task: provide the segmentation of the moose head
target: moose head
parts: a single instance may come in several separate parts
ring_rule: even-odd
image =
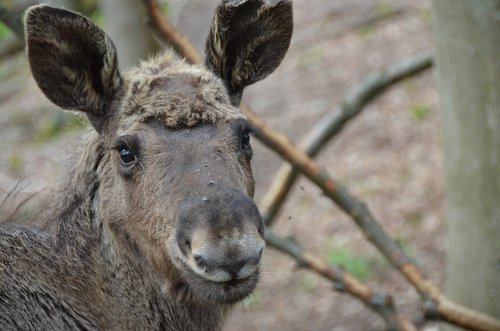
[[[45,95],[60,108],[85,113],[95,131],[79,166],[87,167],[92,176],[78,180],[79,192],[88,192],[92,197],[92,222],[101,228],[116,257],[138,260],[145,270],[150,270],[170,291],[192,295],[199,300],[218,303],[233,303],[249,295],[257,284],[259,264],[264,244],[264,228],[257,208],[252,200],[254,187],[251,165],[252,151],[249,139],[250,127],[238,106],[245,87],[266,77],[279,65],[288,48],[292,31],[292,4],[286,0],[223,1],[217,9],[206,44],[206,65],[190,65],[170,51],[143,62],[140,66],[122,74],[119,69],[116,50],[110,38],[90,20],[76,13],[43,5],[32,7],[26,15],[27,54],[34,78]]]

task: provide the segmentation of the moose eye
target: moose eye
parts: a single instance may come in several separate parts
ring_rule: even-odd
[[[119,150],[120,159],[122,164],[125,165],[130,165],[135,162],[136,158],[133,152],[127,147],[120,147]]]
[[[248,124],[246,120],[242,119],[237,119],[231,123],[232,131],[233,129],[235,139],[234,142],[236,147],[239,154],[244,156],[248,159],[251,159],[252,155],[252,150],[250,144],[250,136],[252,129]]]
[[[139,137],[134,134],[128,134],[122,136],[118,138],[114,145],[114,149],[118,152],[120,159],[122,167],[120,167],[120,172],[121,170],[123,176],[127,177],[131,175],[132,170],[136,168],[132,166],[138,162],[138,157],[140,150],[140,144]]]
[[[244,130],[241,135],[240,138],[240,151],[246,158],[250,160],[252,157],[252,149],[250,145],[250,130]]]
[[[249,131],[247,130],[243,132],[241,136],[241,144],[242,148],[248,148],[250,142],[250,138]]]

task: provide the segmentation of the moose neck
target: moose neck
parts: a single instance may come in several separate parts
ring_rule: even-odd
[[[101,138],[95,133],[86,138],[85,146],[75,161],[54,201],[59,201],[55,214],[47,218],[46,227],[55,236],[55,244],[58,250],[78,261],[84,263],[90,274],[89,279],[82,278],[77,286],[80,292],[94,293],[90,297],[101,303],[95,306],[104,306],[115,312],[109,315],[117,321],[104,321],[110,325],[121,325],[127,328],[136,328],[138,319],[150,329],[201,330],[219,330],[222,324],[225,306],[201,302],[193,298],[185,284],[175,281],[179,278],[178,271],[172,266],[167,266],[168,278],[160,277],[148,264],[145,257],[130,238],[117,227],[112,225],[103,218],[103,214],[99,209],[100,189],[102,185],[99,173],[108,161],[106,156]],[[96,281],[99,286],[98,293],[95,287]]]

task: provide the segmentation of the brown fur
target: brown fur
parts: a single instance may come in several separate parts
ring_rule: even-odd
[[[122,77],[118,70],[115,50],[110,38],[89,20],[75,13],[46,6],[35,6],[28,11],[26,18],[27,52],[34,78],[47,97],[61,107],[86,113],[96,131],[83,137],[69,172],[36,225],[3,224],[0,228],[0,329],[73,329],[219,330],[227,309],[250,294],[257,284],[259,262],[263,247],[263,225],[253,200],[254,184],[250,163],[252,154],[248,139],[249,128],[242,114],[231,104],[235,99],[226,81],[214,75],[221,71],[190,65],[169,52],[145,62]],[[275,62],[266,68],[269,73],[277,66]],[[238,7],[231,1],[231,11]],[[245,59],[227,59],[233,62]]]
[[[234,119],[244,117],[239,111],[230,105],[229,99],[223,83],[204,67],[190,65],[169,52],[141,64],[139,68],[130,70],[126,76],[129,82],[124,100],[125,107],[123,117],[130,122],[145,122],[152,119],[160,120],[168,128],[193,127],[202,123],[213,123],[222,119]]]

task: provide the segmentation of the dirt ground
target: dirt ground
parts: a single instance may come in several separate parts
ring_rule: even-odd
[[[431,70],[392,88],[372,103],[335,138],[318,158],[318,162],[355,195],[364,200],[389,233],[394,237],[432,280],[442,286],[445,275],[445,254],[443,198],[443,160],[436,88]],[[276,73],[264,81],[249,88],[245,93],[244,100],[274,128],[289,135],[297,143],[321,117],[331,111],[356,84],[369,72],[402,58],[431,48],[431,15],[428,1],[410,0],[310,0],[294,2],[295,29],[289,53]],[[24,191],[34,191],[52,185],[63,167],[68,142],[81,125],[78,121],[60,114],[41,94],[31,78],[24,56],[16,56],[0,63],[0,138],[5,147],[0,156],[0,193],[8,191],[21,178],[25,178]],[[264,255],[261,284],[255,294],[232,312],[224,330],[311,330],[356,331],[383,330],[384,325],[380,318],[355,299],[334,291],[332,284],[305,270],[298,270],[291,259],[269,248]],[[413,320],[420,314],[418,295],[363,237],[352,221],[305,179],[300,179],[274,226],[277,234],[294,235],[304,247],[331,262],[340,263],[375,289],[393,294],[398,308]],[[201,49],[216,1],[187,1],[176,20],[178,25]],[[254,169],[257,185],[256,202],[263,196],[281,163],[280,159],[254,139]]]

